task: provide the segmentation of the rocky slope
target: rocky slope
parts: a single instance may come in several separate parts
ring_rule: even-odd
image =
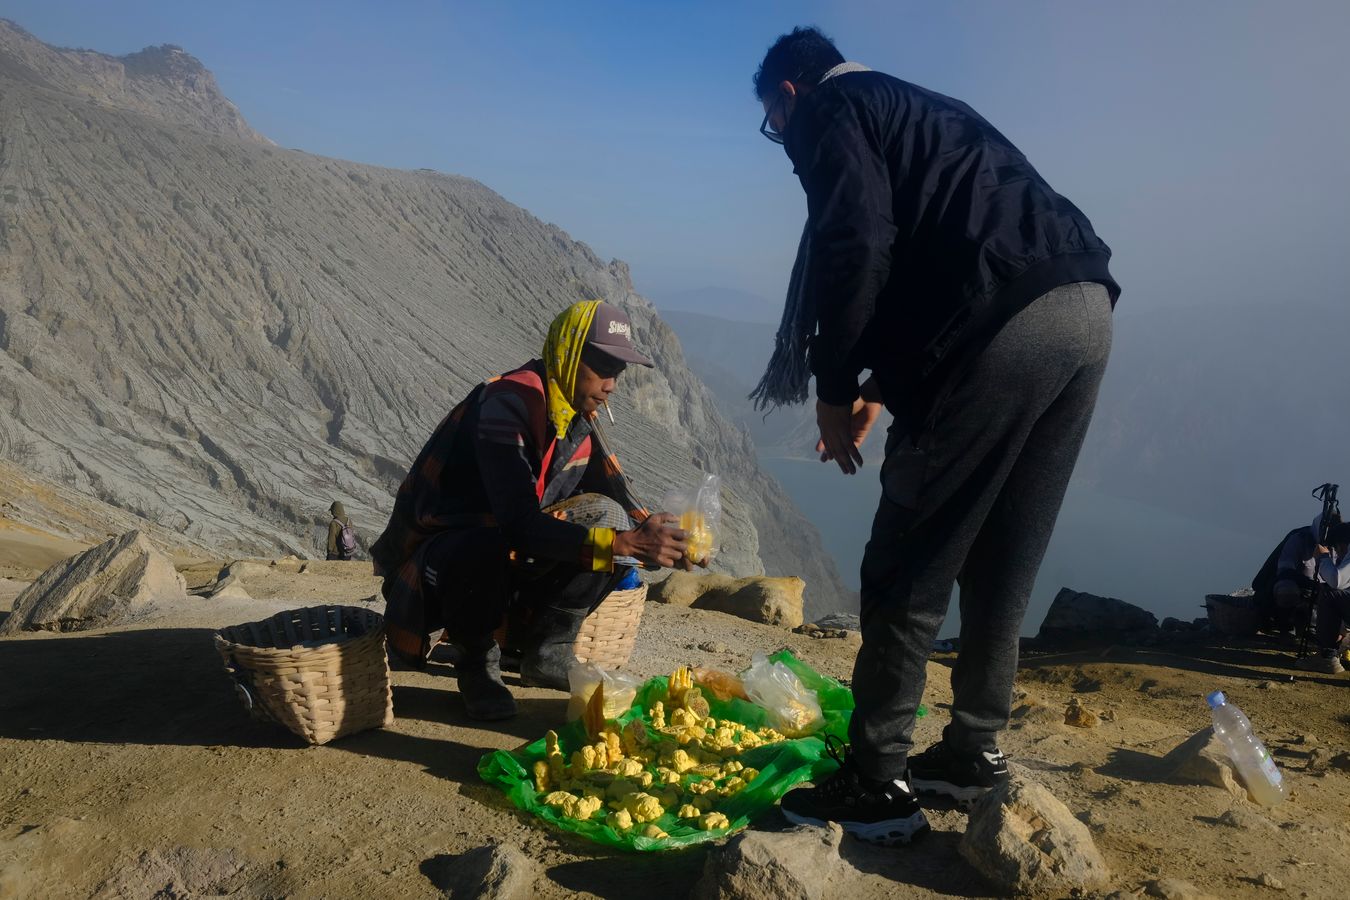
[[[658,369],[624,376],[613,438],[642,495],[652,502],[702,469],[721,473],[727,488],[723,571],[800,575],[808,581],[808,614],[834,609],[843,590],[815,530],[757,465],[749,438],[718,414],[707,390],[687,369],[678,339],[633,288],[627,271],[472,180],[425,171],[394,171],[274,148],[252,132],[192,57],[164,47],[121,58],[49,48],[7,23],[0,26],[0,404],[0,454],[202,542],[246,552],[314,552],[331,498],[343,498],[367,541],[381,528],[403,470],[445,411],[477,381],[537,354],[549,318],[576,298],[602,297],[626,307]]]

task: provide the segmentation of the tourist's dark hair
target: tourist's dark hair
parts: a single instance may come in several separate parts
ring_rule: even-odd
[[[763,100],[782,80],[814,87],[827,71],[845,60],[831,40],[815,27],[797,27],[787,34],[781,35],[768,50],[754,77],[754,88],[757,99]]]

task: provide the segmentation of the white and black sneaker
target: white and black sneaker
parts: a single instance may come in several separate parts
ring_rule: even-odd
[[[823,826],[828,822],[837,822],[847,832],[864,841],[885,846],[907,844],[930,828],[916,796],[905,780],[875,781],[860,775],[842,742],[832,736],[826,738],[827,750],[840,765],[840,769],[817,785],[790,790],[781,800],[781,809],[787,819],[796,824]]]
[[[958,755],[942,740],[920,754],[910,757],[909,764],[913,787],[920,795],[948,797],[965,806],[970,806],[990,790],[1007,781],[1009,776],[1006,756],[997,749],[979,752],[971,756]]]

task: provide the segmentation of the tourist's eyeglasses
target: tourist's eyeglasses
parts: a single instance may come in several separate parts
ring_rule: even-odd
[[[759,130],[762,135],[771,141],[780,145],[784,144],[785,139],[782,133],[772,128],[770,124],[770,118],[773,112],[777,109],[778,105],[783,99],[783,95],[780,93],[774,103],[766,113],[762,122]]]

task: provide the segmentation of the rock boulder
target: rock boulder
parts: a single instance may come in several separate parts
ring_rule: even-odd
[[[1009,782],[982,797],[970,814],[969,824],[959,846],[960,854],[991,884],[1008,893],[1062,896],[1106,887],[1111,875],[1087,828],[1049,790],[1029,778],[1024,771],[1014,770]]]
[[[833,823],[823,828],[802,825],[781,833],[749,831],[742,833],[709,854],[702,879],[695,886],[692,896],[701,900],[758,900],[771,897],[777,900],[814,900],[823,896],[832,876],[840,866],[839,848],[843,833],[840,826]]]
[[[1247,798],[1247,792],[1238,779],[1226,750],[1215,734],[1212,727],[1207,726],[1188,737],[1162,758],[1161,767],[1165,777],[1176,783],[1207,785],[1221,788],[1236,798]]]
[[[1132,643],[1158,631],[1158,621],[1152,613],[1121,600],[1062,588],[1054,600],[1041,625],[1037,638],[1038,642],[1059,646],[1081,646],[1105,643]]]
[[[131,531],[50,567],[18,597],[12,613],[0,626],[0,634],[15,634],[32,630],[77,631],[129,621],[147,614],[155,605],[186,600],[186,584],[170,559],[152,545],[140,531]]]
[[[649,594],[649,600],[681,606],[719,611],[753,621],[790,628],[800,627],[804,620],[803,603],[804,581],[796,577],[775,577],[755,576],[737,579],[715,574],[705,575],[676,571],[663,581],[653,586]]]
[[[534,896],[533,885],[541,871],[539,865],[514,844],[504,844],[481,846],[465,853],[456,860],[452,876],[444,891],[444,895],[452,900],[459,898],[479,900],[524,900]]]

